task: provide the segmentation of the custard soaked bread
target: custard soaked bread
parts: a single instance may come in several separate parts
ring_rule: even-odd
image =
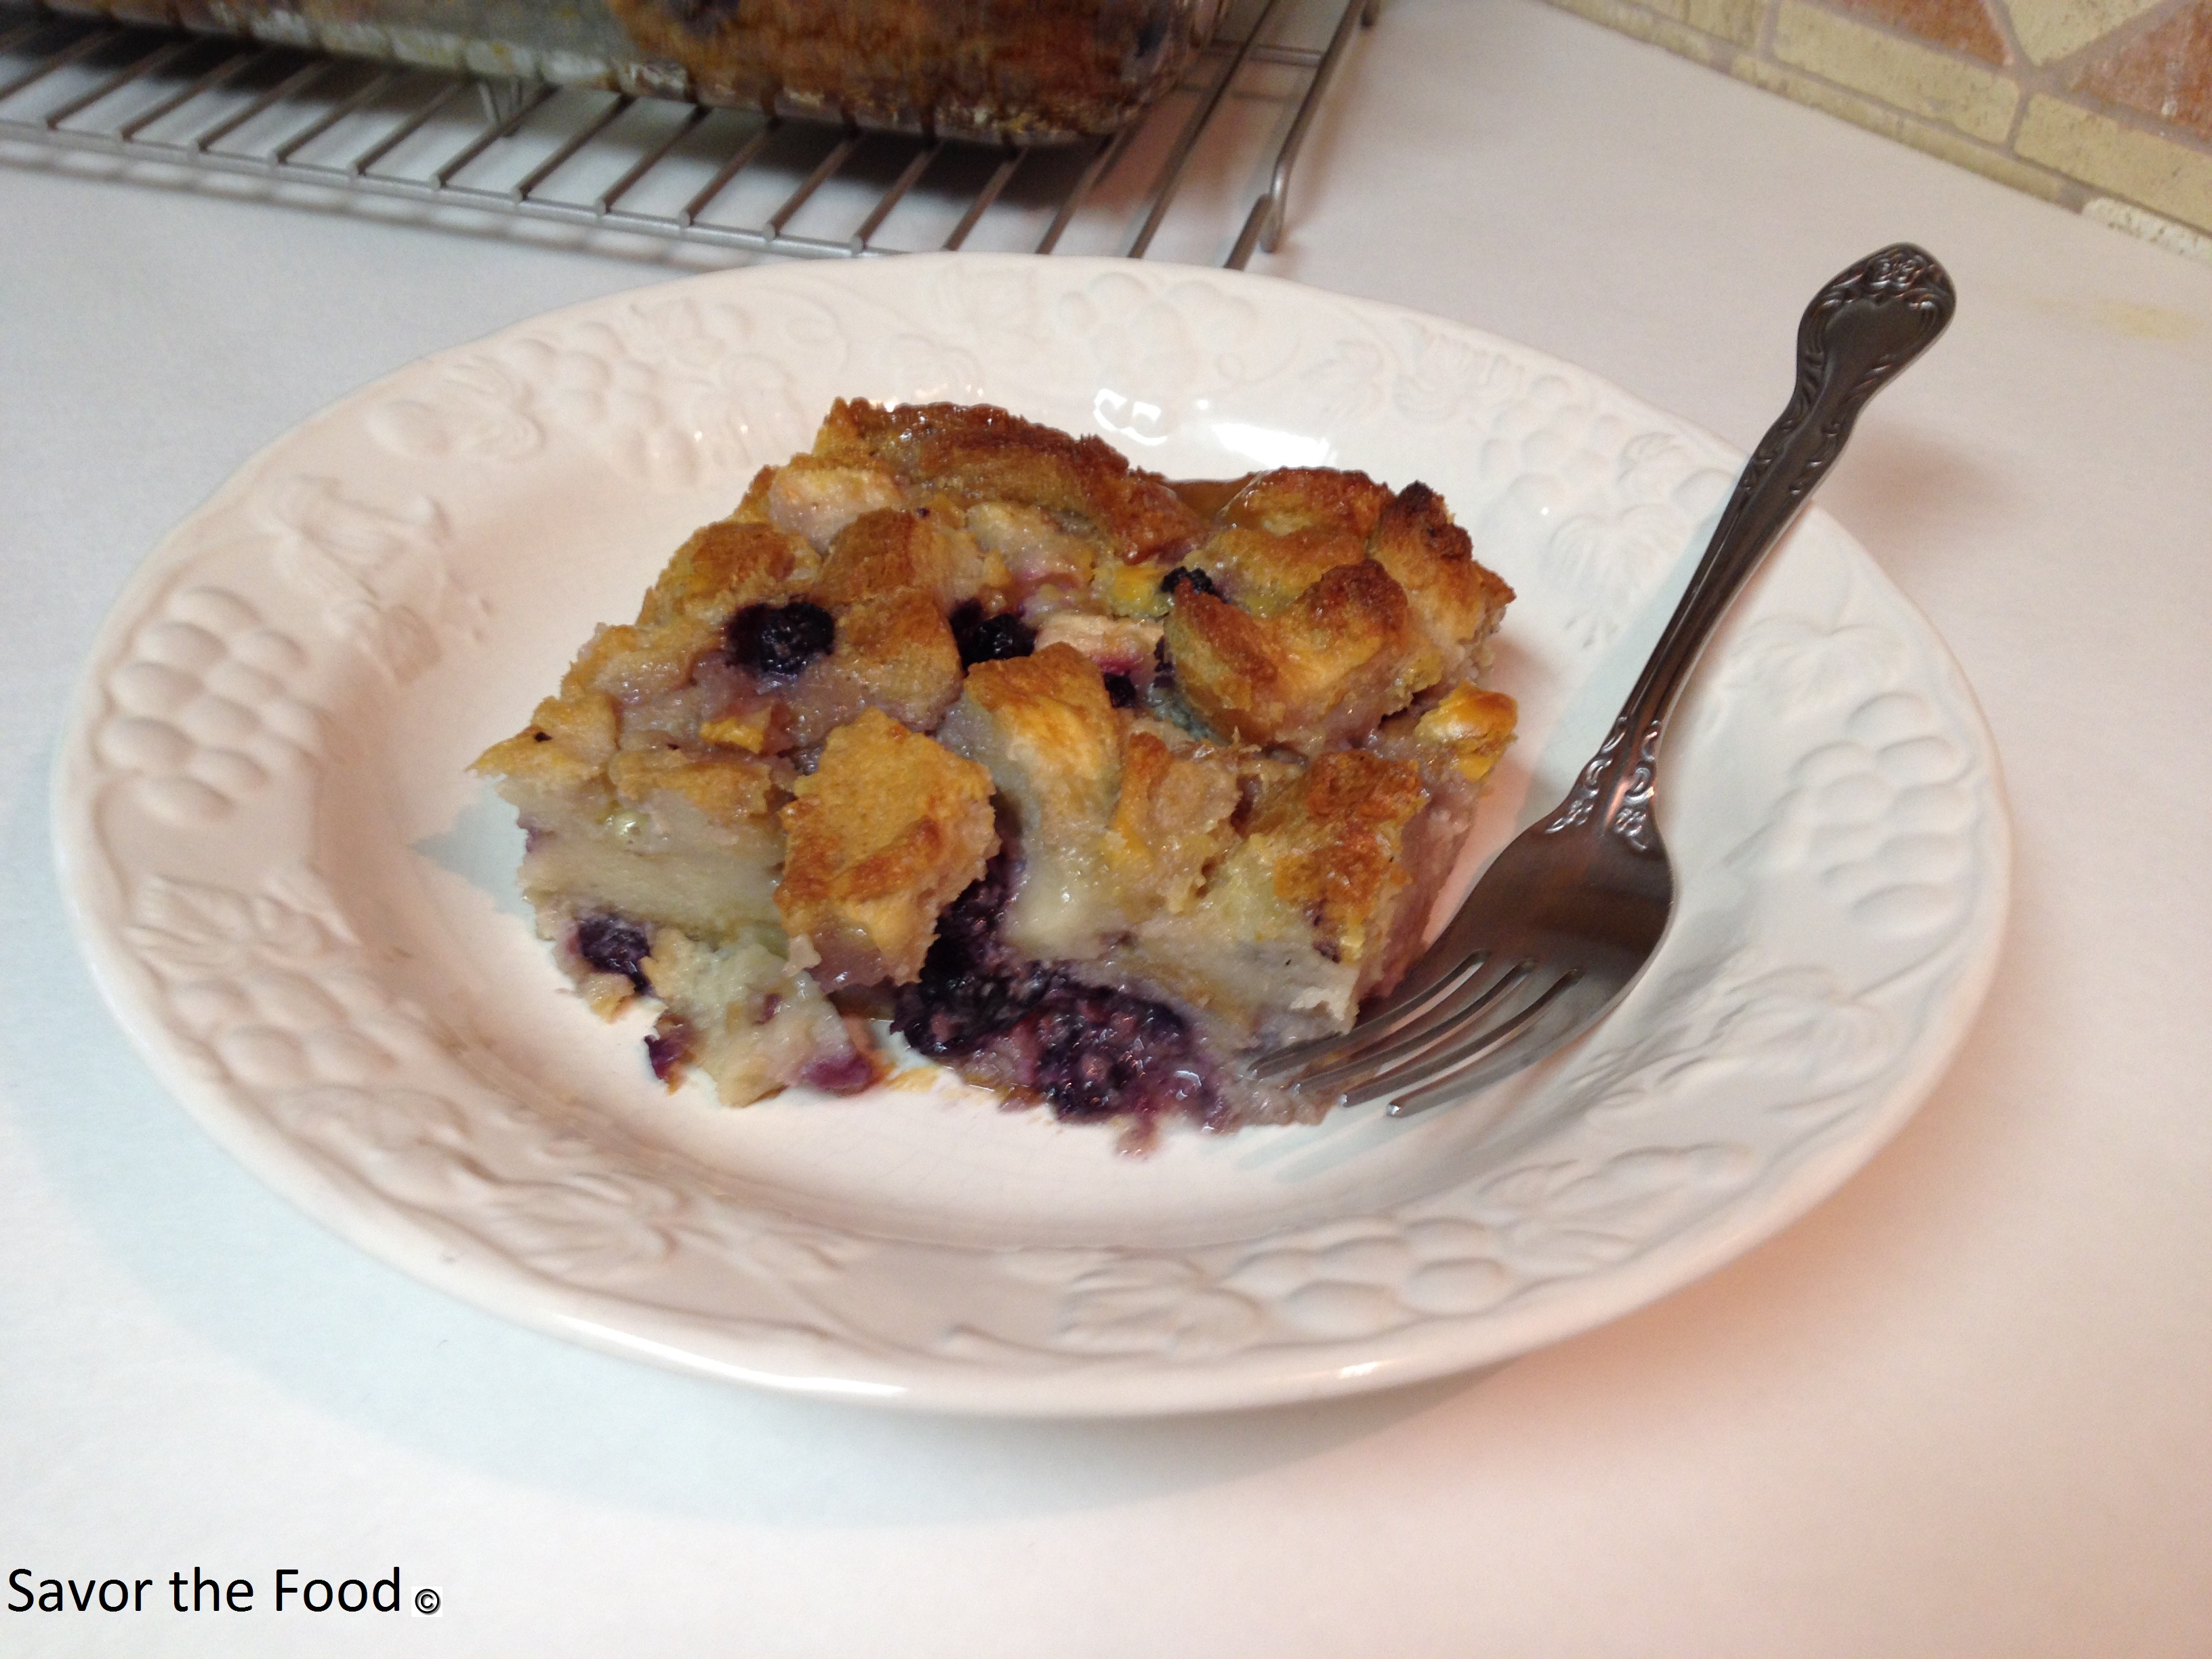
[[[1425,916],[1468,829],[1481,782],[1513,735],[1513,702],[1476,684],[1510,589],[1480,564],[1437,495],[1419,483],[1395,491],[1357,472],[1290,468],[1223,484],[1170,485],[1112,450],[988,407],[836,404],[808,453],[761,473],[732,516],[699,529],[677,552],[631,624],[600,628],[527,726],[476,763],[518,809],[529,838],[521,884],[562,964],[602,1013],[647,996],[661,1007],[649,1057],[664,1079],[699,1070],[732,1105],[795,1085],[849,1093],[891,1067],[884,1023],[917,1052],[1067,1119],[1121,1119],[1139,1140],[1169,1115],[1213,1127],[1311,1118],[1326,1105],[1253,1085],[1236,1063],[1246,1053],[1349,1027],[1362,1000],[1390,987],[1418,951]]]

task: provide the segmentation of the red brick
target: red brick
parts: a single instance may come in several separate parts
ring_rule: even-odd
[[[2212,0],[2202,0],[2137,38],[2111,56],[2086,64],[2074,76],[2073,88],[2150,116],[2166,125],[2212,141]]]
[[[1929,42],[1956,50],[1993,64],[2005,64],[2009,58],[2002,39],[1981,0],[1837,0],[1840,9],[1882,23]]]

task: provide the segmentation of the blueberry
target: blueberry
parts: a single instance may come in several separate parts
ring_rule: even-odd
[[[577,925],[576,947],[580,957],[597,971],[625,975],[641,994],[652,989],[641,963],[651,951],[651,937],[643,926],[623,916],[600,913],[580,919]]]
[[[1104,676],[1104,685],[1112,705],[1116,708],[1128,708],[1133,706],[1137,699],[1136,689],[1131,677],[1120,673],[1110,673]]]
[[[1218,589],[1210,577],[1201,569],[1191,567],[1178,567],[1167,574],[1161,582],[1160,592],[1171,599],[1181,587],[1186,586],[1211,596],[1218,597]]]
[[[728,655],[736,665],[770,675],[797,675],[814,658],[833,648],[836,623],[828,611],[804,600],[781,605],[751,605],[740,610],[732,618],[727,629]]]
[[[1035,650],[1036,632],[1016,614],[1011,612],[986,617],[979,603],[971,599],[957,608],[948,618],[963,668],[982,662],[1026,657]]]

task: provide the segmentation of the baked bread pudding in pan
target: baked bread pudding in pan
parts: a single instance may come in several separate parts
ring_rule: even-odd
[[[1513,735],[1514,703],[1476,683],[1510,589],[1478,562],[1438,495],[1418,482],[1394,490],[1358,472],[1289,468],[1224,483],[1170,484],[1112,450],[982,405],[881,406],[836,404],[808,453],[758,475],[735,512],[691,535],[649,590],[635,623],[600,628],[524,729],[479,758],[528,833],[520,879],[544,934],[590,1005],[609,1017],[640,996],[660,1006],[647,1054],[664,1080],[699,1071],[733,1105],[793,1085],[851,1093],[893,1069],[889,1036],[1024,1105],[1042,1102],[1064,1120],[1120,1120],[1135,1145],[1174,1116],[1213,1129],[1314,1119],[1330,1103],[1253,1084],[1238,1057],[1350,1026],[1363,1000],[1389,988],[1419,951],[1426,916],[1469,826],[1480,784]]]

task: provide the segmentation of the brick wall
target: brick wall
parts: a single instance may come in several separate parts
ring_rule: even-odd
[[[1553,0],[1553,3],[2195,257],[2212,262],[2212,0]]]

